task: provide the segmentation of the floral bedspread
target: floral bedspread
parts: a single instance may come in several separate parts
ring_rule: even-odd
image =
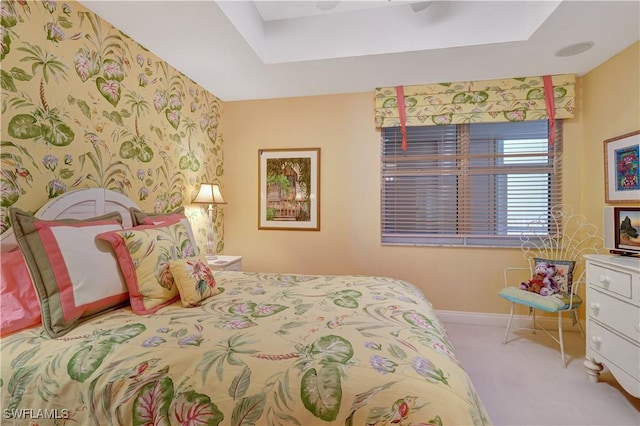
[[[194,308],[183,308],[179,302],[148,316],[138,316],[126,307],[87,321],[62,338],[50,340],[40,328],[33,328],[1,339],[1,382],[2,424],[123,425],[377,425],[455,425],[490,424],[488,416],[431,306],[419,290],[409,283],[388,278],[364,276],[311,276],[218,271],[215,279],[224,291]]]

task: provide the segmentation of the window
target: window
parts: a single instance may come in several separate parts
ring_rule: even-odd
[[[408,149],[401,151],[402,136],[398,127],[382,128],[382,195],[381,200],[382,244],[488,246],[520,246],[519,236],[525,229],[525,224],[546,214],[551,206],[561,202],[561,172],[562,122],[557,120],[555,144],[550,148],[548,142],[548,122],[544,120],[509,123],[477,123],[456,125],[407,127]]]

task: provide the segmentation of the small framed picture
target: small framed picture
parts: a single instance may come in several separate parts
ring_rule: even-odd
[[[628,250],[636,253],[640,251],[640,237],[639,233],[640,227],[640,207],[614,207],[614,222],[616,231],[615,236],[615,248],[622,251]]]
[[[640,156],[640,130],[620,136],[605,140],[604,145],[605,173],[605,197],[606,203],[616,204],[633,203],[640,203],[640,172],[639,168]]]
[[[259,170],[259,217],[258,230],[303,230],[320,231],[320,148],[302,148],[300,149],[262,149],[258,150]]]

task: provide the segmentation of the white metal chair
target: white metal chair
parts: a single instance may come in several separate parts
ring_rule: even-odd
[[[587,223],[585,216],[575,214],[569,205],[556,205],[551,208],[548,213],[527,224],[520,237],[522,253],[529,267],[507,267],[504,271],[504,288],[499,291],[499,296],[511,302],[510,314],[507,329],[504,337],[503,344],[507,343],[513,319],[515,303],[528,306],[533,319],[533,334],[539,328],[560,345],[562,364],[566,369],[563,337],[562,314],[567,312],[573,320],[573,325],[577,324],[580,332],[584,337],[584,331],[577,311],[583,302],[578,293],[580,285],[584,282],[586,276],[584,255],[599,253],[603,247],[603,239],[597,235],[598,229],[595,225]],[[556,273],[553,281],[558,285],[557,289],[552,288],[541,293],[557,290],[557,293],[545,296],[521,287],[528,287],[529,283],[534,282],[534,287],[538,284],[538,280],[523,282],[514,282],[515,272],[519,271],[521,278],[524,270],[529,272],[529,279],[533,279],[537,266]],[[535,309],[557,314],[558,328],[557,337],[536,320]]]

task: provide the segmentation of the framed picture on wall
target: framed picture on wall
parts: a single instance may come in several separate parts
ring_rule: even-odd
[[[258,149],[259,171],[259,211],[258,230],[303,230],[320,231],[320,148],[302,148],[300,149]]]
[[[640,172],[639,168],[640,154],[640,130],[620,136],[604,140],[605,177],[605,197],[606,203],[616,204],[633,203],[640,203]]]

